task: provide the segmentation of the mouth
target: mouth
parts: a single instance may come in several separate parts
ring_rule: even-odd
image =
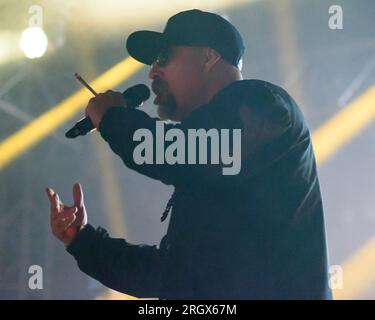
[[[160,102],[163,91],[164,93],[163,87],[160,81],[154,81],[151,85],[152,90],[156,96],[153,103],[156,105],[158,105]]]

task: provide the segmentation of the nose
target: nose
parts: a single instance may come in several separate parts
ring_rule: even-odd
[[[152,62],[151,68],[149,72],[148,77],[150,80],[154,80],[156,77],[160,76],[160,71],[155,61],[153,64]]]

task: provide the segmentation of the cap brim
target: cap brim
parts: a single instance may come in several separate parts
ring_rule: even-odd
[[[166,43],[166,41],[162,33],[151,31],[138,31],[131,34],[128,38],[126,42],[126,48],[128,52],[132,57],[140,62],[145,64],[150,65],[155,61],[160,51]]]

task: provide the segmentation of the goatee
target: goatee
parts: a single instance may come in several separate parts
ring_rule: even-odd
[[[161,120],[172,120],[173,116],[175,113],[177,109],[177,105],[175,101],[171,96],[165,103],[158,105],[157,113]]]

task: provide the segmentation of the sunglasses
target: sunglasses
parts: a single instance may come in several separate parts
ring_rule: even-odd
[[[166,46],[160,51],[155,61],[155,62],[159,67],[163,67],[167,65],[171,57],[172,51],[172,50],[171,46]]]

